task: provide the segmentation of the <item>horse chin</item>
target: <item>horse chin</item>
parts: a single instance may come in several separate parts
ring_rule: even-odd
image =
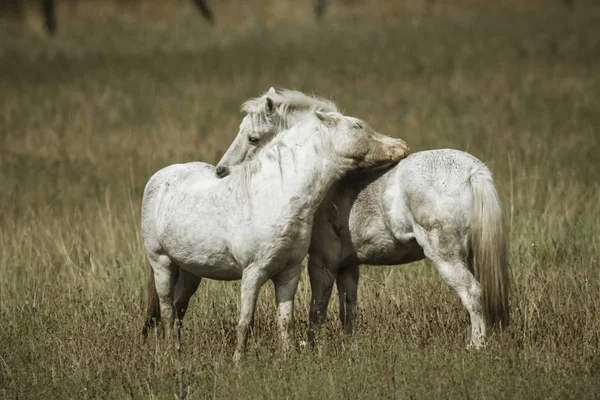
[[[358,167],[362,169],[373,168],[392,163],[393,162],[389,159],[364,159],[358,162]]]

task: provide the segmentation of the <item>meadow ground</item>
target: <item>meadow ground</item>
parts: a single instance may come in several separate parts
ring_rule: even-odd
[[[239,105],[273,85],[318,93],[334,99],[346,113],[365,119],[380,132],[406,139],[413,151],[449,147],[469,151],[492,168],[504,206],[509,231],[513,321],[506,333],[493,336],[484,351],[467,351],[468,315],[428,261],[401,267],[362,267],[359,334],[351,339],[340,332],[335,301],[316,351],[296,351],[284,359],[276,344],[273,291],[269,283],[261,293],[255,330],[243,367],[233,369],[232,357],[239,306],[239,283],[203,281],[184,324],[185,367],[191,398],[600,398],[600,10],[591,8],[572,11],[499,11],[483,14],[400,16],[392,20],[334,18],[321,26],[310,24],[209,29],[193,14],[170,24],[151,24],[110,16],[65,20],[57,37],[49,39],[35,30],[3,22],[0,31],[0,398],[174,398],[177,388],[174,360],[163,342],[153,336],[148,343],[141,342],[145,268],[139,226],[139,210],[144,184],[155,171],[168,164],[196,160],[216,163],[233,138],[241,119]],[[296,298],[296,337],[305,338],[310,290],[304,275]]]

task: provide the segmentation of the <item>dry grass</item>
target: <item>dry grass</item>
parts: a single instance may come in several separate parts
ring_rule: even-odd
[[[597,398],[600,388],[600,272],[600,161],[600,57],[600,11],[591,9],[569,13],[510,13],[461,17],[405,17],[389,22],[339,23],[281,29],[211,30],[184,16],[176,26],[150,26],[122,19],[65,21],[60,36],[52,39],[7,23],[0,26],[0,370],[0,398],[173,398],[176,391],[175,370],[171,354],[157,338],[141,343],[144,260],[139,232],[139,209],[143,187],[151,174],[167,164],[192,160],[216,162],[233,138],[240,120],[239,104],[273,85],[317,92],[330,97],[349,113],[365,119],[382,132],[407,139],[413,150],[446,147],[467,150],[489,164],[495,175],[510,227],[510,261],[513,280],[513,324],[505,334],[494,336],[485,351],[466,352],[468,315],[427,261],[399,268],[364,267],[360,291],[360,335],[349,340],[340,332],[334,306],[317,351],[301,351],[284,359],[276,347],[272,287],[265,287],[259,302],[257,326],[244,367],[234,370],[231,361],[239,305],[238,284],[204,281],[191,306],[184,330],[185,362],[192,398],[392,398],[537,398]],[[298,339],[305,336],[309,288],[304,277],[296,301]]]

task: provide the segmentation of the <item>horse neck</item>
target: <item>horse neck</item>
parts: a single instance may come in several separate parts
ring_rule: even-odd
[[[285,124],[281,128],[279,133],[284,132],[282,131],[288,130],[302,122],[307,116],[311,111],[309,110],[291,110],[293,111],[288,110],[283,117]]]
[[[331,188],[342,176],[348,168],[341,160],[337,160],[334,154],[315,150],[323,147],[319,133],[305,134],[294,129],[285,133],[279,144],[275,144],[267,152],[261,153],[259,160],[262,165],[260,177],[253,177],[260,179],[262,184],[268,181],[268,195],[278,195],[284,208],[293,203],[294,209],[307,217],[314,213]],[[299,142],[303,143],[299,146],[293,144]]]

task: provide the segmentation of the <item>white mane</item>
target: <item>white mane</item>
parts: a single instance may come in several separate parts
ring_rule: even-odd
[[[247,101],[242,105],[242,111],[248,113],[259,113],[264,112],[264,104],[265,97],[271,98],[275,103],[277,112],[283,115],[288,112],[298,110],[306,111],[313,110],[328,112],[339,112],[335,103],[325,98],[314,96],[310,96],[298,91],[282,89],[270,90],[261,96]]]
[[[247,162],[233,167],[239,171],[238,173],[243,185],[247,187],[248,183],[254,174],[261,170],[263,163],[269,158],[275,160],[280,170],[282,169],[282,152],[290,152],[295,159],[295,151],[290,142],[306,142],[312,140],[317,140],[321,143],[317,148],[321,156],[325,158],[330,158],[334,157],[334,152],[332,146],[331,134],[325,124],[316,117],[313,112],[311,113],[297,125],[283,131],[272,141],[259,151],[257,156]],[[336,118],[346,118],[342,114],[338,114]]]

